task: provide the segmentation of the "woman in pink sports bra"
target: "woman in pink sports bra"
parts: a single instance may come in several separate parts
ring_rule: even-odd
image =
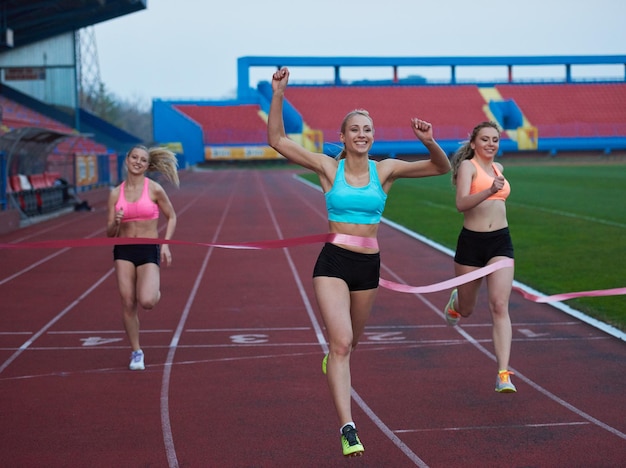
[[[158,238],[158,226],[159,214],[163,213],[167,221],[164,238],[168,240],[172,238],[176,225],[176,213],[163,187],[158,183],[145,176],[148,171],[160,172],[171,182],[178,186],[177,160],[175,154],[164,148],[147,148],[139,145],[130,149],[125,160],[127,174],[124,182],[111,191],[108,202],[107,237],[139,238]],[[152,309],[160,300],[160,263],[164,262],[169,266],[171,262],[171,253],[168,244],[126,244],[114,246],[114,258],[117,281],[122,303],[124,327],[132,348],[131,359],[129,366],[130,370],[141,370],[145,369],[144,356],[139,339],[139,328],[138,305],[145,309]]]
[[[482,122],[473,129],[469,140],[452,157],[452,179],[456,189],[456,207],[464,216],[463,227],[458,238],[454,262],[456,276],[466,274],[505,258],[515,258],[507,221],[505,201],[510,193],[510,185],[502,174],[502,165],[494,161],[499,149],[500,131],[495,122]],[[509,312],[509,301],[514,275],[514,267],[508,267],[496,271],[487,276],[488,301],[493,323],[492,335],[498,370],[495,389],[499,393],[513,393],[517,390],[509,377],[514,373],[508,370],[512,338],[512,328]],[[444,311],[447,322],[451,325],[456,325],[461,317],[469,317],[475,308],[482,279],[478,279],[462,285],[453,290]]]

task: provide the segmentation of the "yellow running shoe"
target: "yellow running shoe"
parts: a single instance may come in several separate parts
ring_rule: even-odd
[[[454,303],[458,295],[458,290],[454,289],[451,293],[450,298],[444,310],[444,314],[447,322],[449,325],[453,326],[457,325],[461,316],[454,308]]]
[[[327,368],[328,354],[326,354],[323,359],[322,362],[322,371],[325,376],[327,373]]]
[[[343,455],[347,457],[352,457],[363,456],[364,448],[357,434],[357,430],[352,426],[348,424],[342,430],[341,440],[342,444]]]
[[[514,373],[510,371],[506,370],[499,371],[496,383],[495,391],[501,393],[515,393],[516,389],[515,385],[510,381],[510,375],[514,375]]]

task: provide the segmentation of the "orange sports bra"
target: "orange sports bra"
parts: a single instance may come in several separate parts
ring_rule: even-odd
[[[149,220],[157,219],[159,216],[159,208],[157,204],[150,199],[149,192],[149,179],[146,177],[144,181],[144,186],[141,196],[137,202],[127,202],[125,195],[125,180],[121,185],[119,197],[115,207],[116,212],[123,208],[124,214],[122,220],[122,222]]]
[[[487,174],[483,168],[473,158],[469,160],[474,164],[476,171],[476,175],[472,181],[470,188],[470,195],[488,189],[492,186],[494,178]],[[505,179],[504,185],[502,189],[488,197],[487,200],[499,200],[506,201],[506,200],[510,194],[511,190],[509,182]],[[496,164],[492,165],[494,172],[497,176],[502,175],[497,169]]]

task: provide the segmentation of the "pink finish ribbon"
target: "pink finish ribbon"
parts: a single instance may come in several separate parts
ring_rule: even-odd
[[[153,238],[95,238],[87,239],[55,240],[21,243],[0,243],[0,249],[53,248],[107,246],[137,244],[159,244],[190,245],[212,247],[228,249],[247,249],[254,250],[291,247],[315,243],[326,242],[378,249],[377,239],[334,233],[327,233],[286,239],[233,243],[203,243]],[[450,289],[490,274],[502,268],[511,267],[515,264],[512,259],[504,259],[469,273],[442,282],[424,286],[411,286],[379,278],[380,286],[393,291],[405,293],[430,293]],[[518,287],[512,287],[527,300],[539,303],[555,302],[580,297],[594,297],[626,294],[626,288],[621,288],[565,293],[549,296],[538,296],[530,293]]]
[[[419,293],[430,293],[450,289],[488,275],[497,270],[507,267],[512,267],[514,263],[513,259],[506,258],[471,272],[442,282],[426,286],[416,287],[389,281],[381,278],[379,281],[380,286],[384,287],[391,290],[399,292],[416,294]]]
[[[521,294],[526,299],[530,301],[540,303],[559,302],[565,300],[581,297],[594,297],[607,296],[622,295],[626,294],[626,288],[618,288],[599,290],[595,290],[576,292],[565,293],[548,296],[538,296],[530,293],[518,287],[513,287],[513,289]]]
[[[0,249],[56,248],[107,246],[137,244],[159,244],[204,246],[228,249],[250,249],[254,250],[290,247],[321,242],[328,242],[354,246],[365,247],[377,249],[378,245],[377,239],[334,233],[328,233],[294,238],[262,241],[235,243],[206,243],[175,240],[167,240],[155,238],[100,238],[61,240],[54,240],[19,243],[0,243]]]

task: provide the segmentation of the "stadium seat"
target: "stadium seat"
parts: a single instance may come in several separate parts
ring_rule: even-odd
[[[57,209],[63,204],[63,189],[59,186],[54,186],[54,183],[50,185],[47,180],[45,174],[30,174],[28,178],[37,198],[38,207],[38,211],[42,213],[47,213]]]
[[[11,195],[17,204],[26,215],[32,215],[38,213],[38,202],[36,193],[28,180],[28,177],[22,174],[17,174],[9,176],[9,186],[12,192]]]

